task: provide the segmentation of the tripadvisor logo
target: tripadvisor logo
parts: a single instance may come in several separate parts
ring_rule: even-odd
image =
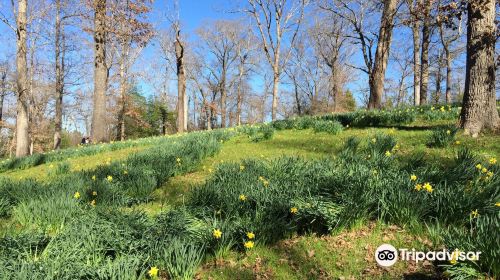
[[[389,267],[393,265],[397,262],[398,258],[403,261],[414,261],[417,263],[424,260],[433,261],[438,260],[443,261],[447,261],[454,263],[457,261],[466,261],[464,260],[473,261],[478,260],[481,252],[464,252],[457,249],[451,252],[445,249],[438,251],[432,251],[424,252],[413,249],[410,250],[402,248],[398,250],[393,246],[389,244],[381,244],[375,252],[375,260],[380,266]]]

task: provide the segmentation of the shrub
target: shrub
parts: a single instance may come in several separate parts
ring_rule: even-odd
[[[316,133],[320,132],[324,132],[335,135],[339,133],[343,130],[343,127],[339,122],[335,121],[327,121],[319,120],[314,123],[314,130]]]
[[[440,127],[436,129],[433,130],[431,135],[428,140],[427,145],[427,146],[432,147],[445,147],[447,146],[454,141],[455,137],[456,134],[458,130],[456,127],[452,126],[447,126],[445,127]]]

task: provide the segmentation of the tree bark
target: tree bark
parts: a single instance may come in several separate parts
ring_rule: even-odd
[[[226,87],[226,64],[225,66],[223,62],[222,69],[221,80],[220,84],[221,100],[220,98],[221,114],[221,128],[225,128],[226,126],[227,115],[226,112],[226,100],[227,96]]]
[[[125,116],[127,108],[127,97],[128,85],[127,78],[128,70],[127,59],[129,55],[129,49],[130,47],[129,42],[126,38],[122,45],[122,51],[120,61],[120,110],[118,118],[119,118],[119,131],[120,129],[119,137],[121,141],[125,141],[126,135]]]
[[[382,106],[382,97],[384,90],[384,84],[385,76],[392,36],[394,18],[396,10],[397,0],[384,0],[384,7],[381,19],[381,23],[375,56],[374,68],[371,74],[373,76],[370,91],[368,109],[380,109]]]
[[[445,49],[446,61],[446,92],[445,90],[446,103],[449,104],[452,102],[451,97],[452,74],[452,67],[451,62],[452,60],[450,52],[448,49]]]
[[[420,83],[420,105],[425,105],[427,102],[428,91],[429,71],[429,49],[431,30],[431,20],[430,18],[431,0],[425,1],[424,18],[422,32],[422,40],[421,59],[421,63],[420,76],[421,74]]]
[[[467,44],[466,77],[463,104],[461,112],[460,123],[466,134],[476,138],[483,129],[498,129],[500,121],[496,107],[495,94],[495,49],[496,35],[495,12],[495,0],[479,0],[475,1],[470,1],[468,5]]]
[[[184,64],[184,47],[180,37],[180,30],[176,30],[176,40],[174,44],[175,48],[176,61],[178,82],[178,91],[177,114],[177,132],[181,133],[187,131],[187,103],[185,89],[186,91],[186,82]]]
[[[62,119],[63,98],[64,88],[64,58],[63,54],[64,50],[62,50],[61,46],[63,37],[63,33],[61,21],[61,0],[56,0],[56,11],[55,34],[55,59],[56,85],[55,112],[54,129],[55,127],[53,149],[56,150],[60,149],[61,145]]]
[[[413,87],[414,91],[414,105],[419,107],[420,103],[420,69],[421,65],[420,56],[420,21],[417,19],[415,19],[412,26],[413,40],[413,63],[414,61],[413,68],[413,77],[414,83]]]
[[[93,142],[97,143],[105,141],[107,139],[106,132],[107,125],[106,118],[106,95],[108,76],[108,72],[106,64],[106,0],[94,0],[95,17],[94,18],[94,53],[95,57],[94,59],[95,63],[94,68],[94,83],[93,108],[91,134]]]
[[[0,81],[0,131],[3,126],[3,122],[2,124],[3,118],[3,109],[4,99],[7,92],[7,88],[6,90],[7,84],[7,66],[1,74]]]
[[[272,106],[272,121],[275,121],[277,118],[278,96],[279,88],[280,76],[279,71],[276,66],[275,68],[273,72],[274,72],[273,77],[273,87]]]
[[[27,0],[18,0],[17,25],[17,41],[16,39],[17,47],[16,57],[17,75],[17,108],[16,131],[16,157],[21,157],[29,154],[29,123],[28,108],[29,106],[28,95],[27,60],[27,4]]]

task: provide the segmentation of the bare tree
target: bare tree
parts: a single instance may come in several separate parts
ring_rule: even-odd
[[[450,18],[444,14],[440,14],[438,17],[437,23],[439,27],[439,31],[440,39],[443,49],[445,58],[446,66],[446,86],[445,97],[446,103],[451,103],[452,74],[452,63],[458,52],[462,51],[460,48],[455,50],[452,49],[452,45],[461,37],[462,33],[462,25],[461,18],[459,19],[457,24],[457,28],[447,28],[446,25],[449,25]]]
[[[338,98],[342,92],[342,87],[340,83],[341,79],[339,77],[342,70],[342,64],[348,55],[343,50],[347,43],[347,36],[345,36],[344,31],[346,23],[342,18],[338,17],[331,20],[322,18],[318,20],[310,31],[311,38],[315,44],[315,52],[318,53],[330,70],[331,95],[333,103],[333,111],[337,111],[339,109]]]
[[[93,142],[101,142],[107,140],[106,126],[106,95],[108,80],[108,70],[106,62],[106,44],[107,40],[106,35],[106,0],[94,0],[93,4],[94,12],[94,85],[93,108],[91,134]]]
[[[55,38],[55,67],[56,83],[55,87],[56,95],[54,127],[54,149],[59,149],[61,145],[62,117],[63,105],[64,83],[64,67],[65,47],[61,45],[64,44],[64,31],[63,26],[61,22],[61,0],[56,0]]]
[[[461,127],[465,129],[465,134],[477,137],[483,129],[498,129],[500,121],[499,115],[496,107],[495,92],[495,47],[496,37],[495,10],[495,0],[480,0],[478,1],[469,1],[467,9],[467,54],[466,71],[465,90],[460,120]]]
[[[29,155],[29,120],[28,113],[29,99],[28,95],[27,58],[27,0],[19,0],[18,4],[16,25],[17,43],[16,64],[17,68],[17,109],[16,132],[16,156],[19,157]]]
[[[277,119],[278,98],[280,78],[284,66],[289,58],[291,47],[294,43],[304,16],[305,7],[309,4],[308,0],[291,1],[283,0],[248,0],[249,6],[246,12],[250,14],[254,19],[261,38],[263,50],[267,60],[273,71],[272,112],[272,121]],[[282,57],[282,50],[286,51]],[[284,37],[288,35],[288,39]]]
[[[420,73],[421,61],[420,50],[421,40],[420,36],[421,14],[420,9],[422,5],[422,0],[405,0],[409,11],[409,24],[412,30],[413,48],[413,100],[414,100],[413,104],[416,106],[420,105]]]

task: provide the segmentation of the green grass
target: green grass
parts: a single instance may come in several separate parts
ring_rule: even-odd
[[[200,271],[198,276],[202,279],[234,279],[235,275],[240,279],[359,279],[391,279],[400,278],[404,275],[431,275],[435,273],[433,267],[425,266],[421,263],[417,265],[413,263],[399,262],[389,270],[378,267],[373,257],[375,250],[380,244],[389,243],[398,248],[408,248],[425,249],[430,242],[424,238],[418,237],[399,227],[386,225],[379,223],[369,223],[363,222],[355,225],[349,229],[338,230],[330,235],[321,236],[311,235],[297,236],[277,243],[271,246],[258,246],[244,254],[230,253],[222,259],[208,261]]]

